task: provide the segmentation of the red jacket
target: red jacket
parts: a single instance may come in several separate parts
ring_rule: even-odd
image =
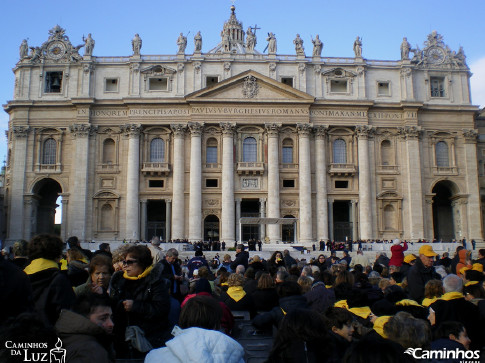
[[[391,247],[391,251],[392,255],[390,260],[389,262],[389,266],[393,265],[398,267],[402,266],[404,258],[404,253],[408,248],[406,241],[404,241],[402,246],[401,244],[398,245],[394,245]]]

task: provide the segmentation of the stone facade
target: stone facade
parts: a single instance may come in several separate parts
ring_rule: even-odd
[[[194,54],[185,55],[187,40],[180,43],[177,55],[163,56],[143,55],[140,36],[133,38],[133,56],[95,57],[94,41],[89,35],[89,50],[81,57],[61,27],[55,26],[46,42],[21,58],[15,68],[15,98],[4,107],[10,116],[8,136],[9,155],[6,176],[7,239],[29,238],[36,233],[52,231],[57,197],[62,196],[61,238],[76,234],[80,239],[103,241],[148,239],[157,234],[164,239],[218,239],[227,243],[256,237],[271,242],[296,240],[308,244],[323,239],[454,239],[483,240],[475,124],[476,107],[470,101],[469,71],[462,50],[453,53],[435,31],[429,35],[422,51],[401,45],[401,61],[365,60],[361,43],[354,59],[320,56],[322,44],[307,58],[302,47],[293,55],[277,55],[276,38],[267,38],[271,50],[265,55],[254,49],[256,29],[246,43],[245,34],[232,6],[229,20],[224,24],[220,44],[204,53],[201,39]],[[240,217],[298,218],[296,229],[291,225],[238,226]]]

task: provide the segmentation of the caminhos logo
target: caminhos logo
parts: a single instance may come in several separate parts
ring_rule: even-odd
[[[479,363],[480,357],[480,350],[474,350],[476,351],[458,349],[458,348],[449,350],[445,348],[440,350],[425,350],[421,348],[407,348],[404,353],[412,356],[416,359],[457,359],[464,363]]]

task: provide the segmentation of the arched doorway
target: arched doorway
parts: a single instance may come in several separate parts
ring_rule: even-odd
[[[282,241],[287,243],[291,243],[295,242],[295,229],[294,224],[283,224],[282,227]],[[296,218],[292,215],[286,215],[282,218]]]
[[[453,215],[452,198],[456,193],[456,186],[454,183],[447,181],[438,182],[431,191],[435,194],[433,198],[433,220],[434,238],[437,240],[450,241],[454,239],[456,230],[455,219]]]
[[[204,240],[207,241],[219,241],[219,219],[217,216],[213,215],[208,215],[204,220]]]
[[[62,189],[59,183],[53,179],[49,178],[45,178],[36,183],[33,189],[33,214],[32,218],[33,222],[32,234],[47,233],[56,234],[60,235],[60,229],[56,227],[55,221],[56,209],[58,206],[57,201],[60,193],[62,193]]]

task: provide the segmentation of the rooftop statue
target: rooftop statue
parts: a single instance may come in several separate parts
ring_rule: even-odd
[[[299,36],[301,35],[297,34],[296,37],[293,42],[295,46],[295,50],[297,55],[305,55],[304,50],[303,43],[303,39]]]
[[[133,55],[140,55],[140,51],[142,46],[142,40],[137,32],[132,40],[132,43]]]
[[[312,39],[312,42],[314,46],[313,49],[312,55],[315,56],[321,56],[322,48],[323,48],[323,44],[319,38],[319,35],[317,34],[315,39]]]
[[[255,50],[254,49],[256,44],[256,38],[255,33],[252,32],[252,28],[250,27],[249,26],[246,32],[246,49],[251,52]]]
[[[87,37],[87,38],[82,37],[85,42],[84,56],[92,56],[93,48],[94,50],[95,43],[94,39],[91,37],[91,33],[89,33]]]
[[[266,39],[268,42],[268,47],[267,45],[268,53],[269,54],[276,54],[277,50],[277,43],[275,35],[271,32],[269,33],[268,34],[268,38]]]
[[[409,54],[411,50],[411,46],[406,37],[404,37],[400,47],[401,53],[401,60],[409,60]]]
[[[179,37],[177,39],[178,50],[177,54],[185,54],[185,50],[187,45],[187,37],[184,36],[183,33],[180,33]]]
[[[194,37],[194,46],[195,44],[194,52],[199,53],[201,52],[202,46],[202,37],[200,31],[198,31],[196,35]]]
[[[28,55],[28,48],[29,50],[28,44],[26,39],[24,39],[21,44],[19,50],[19,54],[21,61],[24,57],[25,59]]]
[[[362,40],[358,35],[355,41],[354,40],[353,48],[355,55],[356,58],[358,58],[362,57]]]

